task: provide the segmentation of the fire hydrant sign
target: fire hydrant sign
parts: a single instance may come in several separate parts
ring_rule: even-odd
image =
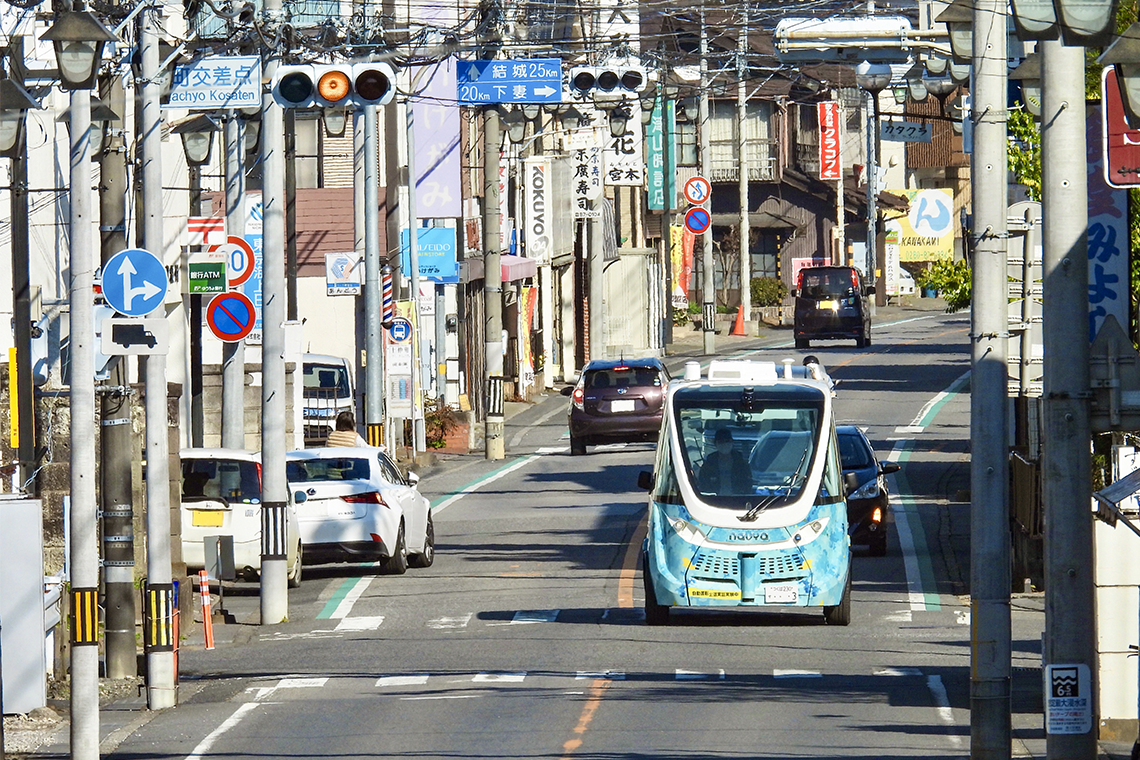
[[[1068,665],[1046,665],[1045,686],[1046,730],[1048,734],[1084,734],[1092,731],[1092,690],[1089,666],[1083,664],[1072,664]]]

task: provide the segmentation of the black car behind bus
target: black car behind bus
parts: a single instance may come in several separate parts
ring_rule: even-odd
[[[854,267],[823,266],[803,269],[799,272],[795,289],[794,334],[796,348],[808,348],[812,339],[854,339],[860,349],[871,344],[871,316],[867,298],[875,292],[874,287],[865,285],[859,272]]]

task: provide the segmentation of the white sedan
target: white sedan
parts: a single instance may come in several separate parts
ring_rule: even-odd
[[[410,472],[406,478],[382,449],[367,447],[334,447],[294,451],[287,454],[286,471],[290,489],[305,493],[306,499],[298,502],[297,511],[306,562],[381,561],[389,573],[402,574],[409,567],[429,567],[434,561],[434,528],[428,500],[417,491],[418,476]]]

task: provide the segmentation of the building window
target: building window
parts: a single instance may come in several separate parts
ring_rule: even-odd
[[[677,149],[677,164],[681,166],[696,166],[698,162],[698,151],[697,126],[696,121],[676,121],[676,129],[675,142]]]

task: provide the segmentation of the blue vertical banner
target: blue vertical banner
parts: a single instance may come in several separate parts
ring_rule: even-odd
[[[255,260],[253,272],[249,279],[241,286],[241,290],[254,304],[256,312],[256,319],[252,330],[246,339],[248,344],[260,344],[262,340],[263,268],[263,216],[262,195],[258,193],[248,193],[245,198],[246,208],[246,216],[244,238],[253,251]]]
[[[415,144],[416,194],[416,213],[418,218],[457,218],[462,216],[460,173],[460,111],[455,98],[457,64],[453,57],[436,64],[420,68],[413,76],[413,137]]]
[[[1128,190],[1111,187],[1106,181],[1103,163],[1102,112],[1098,106],[1088,106],[1087,111],[1087,130],[1088,258],[1089,332],[1090,342],[1094,339],[1106,316],[1113,315],[1126,330],[1130,320]]]
[[[659,94],[655,100],[647,130],[647,153],[648,209],[653,210],[665,210],[666,174],[671,178],[670,184],[676,192],[676,176],[675,103],[671,100],[664,100]],[[668,153],[668,166],[666,166],[665,135],[665,123],[669,125],[668,132],[671,144]]]

